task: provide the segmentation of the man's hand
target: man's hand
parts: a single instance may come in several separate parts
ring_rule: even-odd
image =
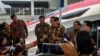
[[[44,42],[44,39],[42,38],[41,37],[40,42]]]

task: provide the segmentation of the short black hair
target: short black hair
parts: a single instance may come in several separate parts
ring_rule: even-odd
[[[92,24],[91,21],[84,21],[84,24],[85,22],[88,27],[92,28]]]
[[[39,19],[44,18],[45,20],[45,17],[43,16],[39,16]]]
[[[59,21],[59,18],[57,17],[53,17],[55,16],[52,17],[50,18],[55,20],[53,21]]]
[[[17,16],[13,14],[12,16],[11,14],[11,19],[13,19],[13,17]]]
[[[74,23],[78,23],[76,24],[81,25],[80,21],[74,21]]]
[[[60,18],[56,17],[55,16],[54,21],[59,21],[59,19]]]
[[[51,19],[56,17],[52,16]]]

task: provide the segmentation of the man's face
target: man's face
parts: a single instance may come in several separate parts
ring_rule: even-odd
[[[17,17],[15,15],[12,20],[15,21],[17,21]]]
[[[73,25],[74,30],[79,30],[80,29],[80,25],[77,25],[79,24],[75,22]]]
[[[55,26],[55,22],[56,23],[52,17],[50,20],[50,22],[51,26]]]
[[[82,28],[83,31],[88,31],[89,27],[85,24],[87,23],[83,23]]]
[[[40,19],[40,23],[44,23],[45,22],[45,18],[40,18],[39,21]]]

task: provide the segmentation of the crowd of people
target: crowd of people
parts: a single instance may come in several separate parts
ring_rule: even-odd
[[[24,21],[22,20],[17,19],[17,16],[15,15],[11,15],[12,23],[10,25],[6,22],[3,22],[0,26],[0,56],[3,55],[4,56],[8,56],[9,53],[9,56],[22,56],[20,55],[24,53],[26,55],[23,56],[28,55],[23,52],[25,52],[25,39],[27,38],[28,34],[27,26],[26,25]],[[11,49],[10,51],[11,47],[11,46],[16,47],[16,48],[13,53],[13,54],[10,53]]]
[[[64,26],[60,24],[59,19],[58,17],[51,17],[50,20],[50,25],[46,23],[45,22],[45,17],[43,16],[41,16],[39,17],[40,23],[36,25],[35,30],[35,34],[37,38],[37,42],[38,44],[37,43],[39,51],[40,54],[43,50],[45,54],[46,51],[47,53],[46,47],[49,47],[47,46],[45,47],[44,45],[43,47],[44,43],[55,44],[59,44],[60,42],[60,45],[59,45],[61,49],[64,53],[61,53],[64,54],[67,56],[85,56],[96,55],[96,51],[93,51],[97,48],[95,47],[96,45],[96,40],[95,42],[96,36],[93,36],[92,31],[91,33],[92,23],[89,21],[84,21],[81,25],[80,21],[75,21],[73,24],[73,30],[71,32],[67,32]],[[51,47],[51,51],[52,49],[54,49],[58,48],[56,46],[54,47],[55,46]],[[50,52],[53,53],[51,52],[55,51],[54,53],[54,55],[57,50],[55,50],[54,50]],[[60,54],[59,52],[61,51],[58,50],[59,51],[57,54]],[[72,43],[72,44],[70,43],[71,41]],[[73,54],[70,53],[74,52],[73,53]],[[73,46],[74,44],[74,48]]]
[[[74,56],[89,56],[91,55],[96,56],[97,54],[96,49],[95,45],[96,47],[96,36],[93,35],[91,31],[91,29],[92,25],[90,21],[84,21],[81,25],[80,21],[74,21],[73,26],[73,28],[71,32],[67,32],[65,27],[59,22],[59,18],[54,16],[50,18],[50,24],[46,23],[45,21],[45,17],[43,16],[39,16],[39,19],[40,23],[36,24],[35,29],[35,34],[37,38],[37,40],[32,42],[32,43],[25,45],[25,40],[28,36],[28,32],[27,27],[24,21],[22,20],[17,19],[17,16],[15,15],[11,15],[11,19],[14,21],[9,25],[7,22],[3,22],[0,26],[1,27],[0,30],[0,55],[4,56],[27,56],[27,49],[31,48],[35,46],[38,46],[38,52],[37,50],[36,54],[43,53],[47,53],[49,48],[48,47],[48,46],[50,47],[50,51],[49,52],[57,55]],[[13,55],[10,52],[11,46],[12,46],[16,47],[13,53]],[[52,45],[48,45],[49,44],[50,44]],[[58,45],[53,45],[56,44]]]

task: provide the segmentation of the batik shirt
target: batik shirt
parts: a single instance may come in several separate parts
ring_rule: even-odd
[[[41,39],[43,34],[44,34],[48,35],[50,27],[49,24],[45,23],[40,23],[36,25],[35,30],[35,34],[37,38],[37,41],[40,42],[40,38]]]
[[[26,38],[28,36],[28,32],[27,27],[24,21],[23,20],[19,20],[16,22],[12,22],[10,26],[11,28],[11,34],[13,38],[17,38],[21,37]]]
[[[56,42],[56,40],[64,40],[64,38],[66,35],[67,34],[64,26],[60,25],[57,27],[55,27],[51,26],[50,31],[50,37],[51,37],[50,41],[52,42]]]

